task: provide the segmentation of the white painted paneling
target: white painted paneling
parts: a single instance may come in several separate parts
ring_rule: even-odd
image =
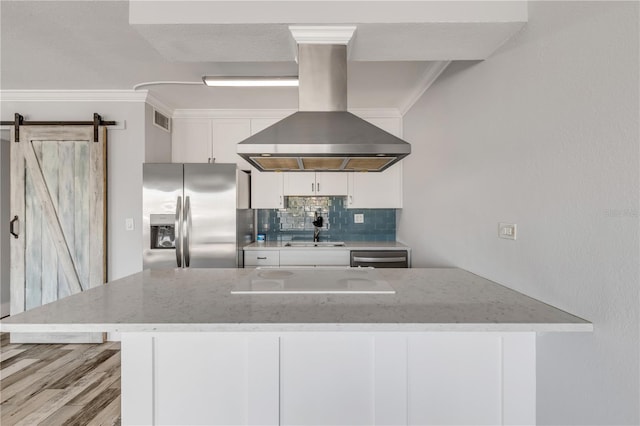
[[[278,354],[277,337],[250,337],[241,335],[183,334],[156,335],[154,357],[155,365],[154,383],[155,387],[155,420],[157,424],[172,425],[189,425],[202,424],[215,425],[250,424],[249,419],[261,419],[261,424],[277,424]]]
[[[334,336],[317,336],[287,336],[281,338],[280,356],[281,360],[280,385],[280,399],[281,425],[369,425],[374,423],[374,357],[375,349],[373,336]]]
[[[476,63],[452,63],[404,118],[404,135],[414,151],[404,161],[404,208],[398,222],[398,239],[412,247],[413,266],[456,266],[505,285],[594,322],[594,334],[544,334],[538,338],[537,422],[541,424],[640,424],[640,317],[639,292],[640,225],[638,220],[640,199],[638,118],[639,114],[638,2],[529,2],[530,23],[515,37],[485,61]],[[497,238],[497,222],[517,223],[519,235],[516,242]]]
[[[536,425],[536,420],[536,395],[531,390],[536,388],[536,377],[535,373],[536,357],[536,336],[532,333],[526,334],[515,334],[504,337],[502,343],[503,399],[503,424],[508,425]]]
[[[121,338],[121,408],[123,425],[148,425],[155,424],[154,413],[155,384],[154,379],[154,337],[149,333],[123,333]]]
[[[489,337],[485,334],[455,334],[449,333],[437,334],[433,333],[427,336],[410,337],[408,343],[408,397],[408,425],[497,425],[502,423],[501,410],[502,393],[501,376],[501,338],[497,336]]]

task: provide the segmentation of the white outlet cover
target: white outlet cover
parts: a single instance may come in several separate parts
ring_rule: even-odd
[[[354,214],[354,223],[364,223],[364,214]]]

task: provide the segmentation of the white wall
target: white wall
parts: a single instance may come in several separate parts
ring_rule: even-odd
[[[154,124],[154,107],[148,104],[145,104],[145,162],[156,163],[171,162],[171,133]]]
[[[539,424],[639,424],[639,320],[639,74],[639,4],[635,2],[530,2],[528,26],[484,63],[453,63],[404,117],[404,136],[412,144],[413,152],[404,162],[404,208],[399,218],[399,238],[413,247],[413,266],[456,266],[484,276],[592,321],[596,332],[583,334],[543,334],[538,337],[537,366],[537,412]],[[516,242],[497,238],[497,222],[514,222],[519,226]]]
[[[126,129],[108,131],[108,252],[108,279],[113,280],[142,270],[142,232],[139,228],[142,215],[142,164],[145,158],[145,102],[106,101],[94,102],[75,101],[71,102],[2,101],[2,120],[13,120],[14,111],[22,114],[26,120],[92,120],[94,112],[100,113],[104,120],[126,121]],[[134,218],[136,226],[134,231],[125,231],[125,220],[128,216]]]

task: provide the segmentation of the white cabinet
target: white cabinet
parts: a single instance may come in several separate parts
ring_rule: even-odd
[[[291,250],[280,250],[280,267],[297,266],[309,266],[313,267],[320,266],[350,266],[350,250],[340,249],[330,249],[320,248],[300,249],[296,248]]]
[[[348,185],[348,173],[340,172],[321,172],[317,173],[311,172],[284,172],[284,195],[301,196],[340,196],[347,195]]]
[[[357,172],[349,173],[348,187],[347,208],[402,208],[402,163],[399,163],[382,172]]]
[[[247,162],[237,155],[236,148],[237,144],[251,135],[251,121],[247,119],[176,118],[173,122],[172,135],[172,161],[176,163],[205,163],[209,162],[226,163],[236,163],[243,170],[249,170],[250,166]]]
[[[283,173],[277,172],[260,172],[252,166],[251,171],[251,208],[256,209],[273,209],[284,208],[283,177]]]
[[[174,119],[172,124],[172,162],[177,163],[206,163],[212,156],[212,128],[210,119]]]
[[[284,208],[283,177],[283,173],[277,172],[261,172],[251,166],[251,208],[256,209],[267,209]],[[250,119],[251,135],[258,132],[280,120],[280,118],[264,118],[262,119]]]
[[[426,425],[494,424],[511,425],[535,424],[536,366],[536,337],[534,332],[352,332],[310,332],[301,328],[299,332],[279,332],[271,323],[266,333],[241,331],[165,333],[122,333],[122,424],[168,424],[181,425],[208,424],[357,425],[361,424]]]
[[[402,194],[403,190],[402,177],[402,161],[382,172],[373,172],[367,173],[357,172],[349,173],[347,208],[402,208]],[[363,118],[367,121],[396,136],[401,137],[401,119],[392,117],[379,117],[377,118]]]
[[[244,264],[246,268],[249,268],[261,266],[279,266],[280,262],[279,257],[280,252],[277,250],[244,250]]]

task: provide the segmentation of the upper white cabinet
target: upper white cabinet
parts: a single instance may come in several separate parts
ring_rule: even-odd
[[[382,172],[357,172],[349,173],[347,205],[348,208],[402,208],[402,194],[403,190],[402,183],[402,162],[392,166],[388,169]],[[397,118],[390,117],[388,118],[363,118],[367,121],[396,136],[401,137],[401,121]]]
[[[276,172],[261,172],[251,166],[251,208],[258,209],[260,208],[265,209],[284,208],[283,177],[284,173]],[[252,135],[262,130],[280,120],[282,118],[260,118],[260,119],[250,119],[250,130]]]
[[[347,208],[402,208],[402,163],[399,163],[382,172],[359,172],[349,173],[348,187],[349,191],[347,199]]]
[[[251,208],[255,209],[259,208],[266,209],[271,209],[284,208],[283,177],[283,173],[277,172],[260,172],[252,166],[251,171]]]
[[[207,163],[212,156],[212,128],[210,119],[192,119],[174,119],[172,123],[172,161],[175,163]]]
[[[347,195],[348,189],[348,173],[340,172],[321,172],[317,173],[311,172],[288,172],[284,173],[284,195],[301,196],[342,196]]]
[[[208,162],[225,163],[236,163],[240,169],[249,170],[250,166],[247,162],[237,155],[236,150],[237,143],[245,139],[251,135],[251,119],[220,119],[198,118],[177,118],[173,120],[172,141],[172,161],[176,163],[204,163]]]

